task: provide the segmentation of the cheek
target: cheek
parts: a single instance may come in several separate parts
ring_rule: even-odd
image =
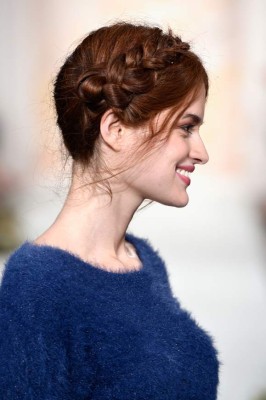
[[[173,152],[172,150],[173,157],[176,157],[178,162],[178,159],[184,157],[189,151],[189,143],[187,138],[185,138],[180,140],[179,140],[176,142],[174,147],[173,148]]]
[[[188,146],[185,140],[180,137],[174,137],[173,139],[169,140],[167,144],[156,150],[140,163],[136,162],[135,167],[131,170],[129,180],[134,186],[143,187],[150,187],[156,185],[162,186],[165,184],[175,176],[175,164],[184,158],[187,153]]]
[[[132,179],[132,184],[139,189],[143,190],[148,189],[148,190],[154,187],[162,186],[166,181],[169,174],[170,168],[168,164],[159,160],[154,161],[153,163],[144,163],[140,168],[135,168],[134,172],[131,177]]]

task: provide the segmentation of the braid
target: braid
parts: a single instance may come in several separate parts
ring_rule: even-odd
[[[208,88],[208,77],[199,57],[194,53],[190,51],[190,45],[173,34],[171,30],[165,33],[158,27],[152,27],[121,22],[110,26],[104,27],[90,33],[84,39],[67,59],[56,77],[54,88],[54,97],[57,114],[57,122],[62,132],[65,145],[74,160],[85,164],[89,162],[94,153],[96,141],[99,135],[101,118],[105,111],[111,108],[122,123],[132,127],[140,125],[152,119],[156,114],[164,109],[182,104],[191,92],[204,83],[207,96]]]
[[[160,71],[181,61],[183,57],[188,55],[189,44],[181,41],[178,37],[175,38],[163,37],[157,46],[158,48],[151,55],[147,53],[152,49],[148,49],[143,45],[137,45],[132,47],[125,53],[119,54],[109,60],[105,65],[103,64],[93,67],[80,77],[77,87],[77,93],[79,97],[93,113],[100,113],[104,111],[109,107],[117,110],[123,110],[128,106],[135,96],[147,93],[153,89],[156,84],[156,71]]]

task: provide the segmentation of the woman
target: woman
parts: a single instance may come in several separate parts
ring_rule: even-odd
[[[176,207],[184,207],[188,202],[187,188],[190,183],[189,174],[194,171],[196,164],[206,164],[208,155],[199,134],[208,90],[208,77],[200,60],[181,39],[170,30],[165,33],[159,28],[120,22],[97,30],[89,34],[66,60],[55,81],[54,94],[58,122],[66,148],[73,160],[71,187],[63,207],[52,226],[32,242],[26,240],[10,257],[6,264],[1,290],[1,399],[72,399],[117,400],[216,399],[217,393],[219,362],[212,338],[197,323],[172,294],[164,262],[148,240],[127,232],[127,228],[135,212],[145,199]]]

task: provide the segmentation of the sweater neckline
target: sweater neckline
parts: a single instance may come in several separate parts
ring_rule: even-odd
[[[146,246],[141,243],[141,239],[131,233],[125,232],[125,240],[133,245],[140,260],[142,265],[140,269],[136,270],[122,271],[114,271],[108,270],[104,268],[99,264],[89,262],[82,259],[79,255],[75,253],[57,246],[42,244],[37,244],[29,240],[24,241],[24,246],[30,247],[34,249],[40,250],[41,252],[52,251],[56,255],[62,256],[68,261],[73,262],[97,274],[102,274],[108,276],[120,277],[123,276],[141,276],[147,272],[149,261],[149,257],[147,257],[144,246]]]

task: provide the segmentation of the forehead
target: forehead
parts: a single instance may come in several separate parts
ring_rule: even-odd
[[[157,113],[152,120],[148,121],[140,129],[149,132],[151,127],[156,130],[160,131],[162,129],[170,127],[175,123],[180,120],[186,120],[195,124],[201,125],[203,123],[204,113],[206,101],[206,89],[203,83],[195,95],[195,98],[191,101],[193,94],[192,92],[190,96],[185,103],[178,108],[174,106],[163,110]]]
[[[192,119],[194,124],[202,124],[203,122],[205,108],[206,100],[206,91],[204,86],[197,94],[195,98],[190,102],[188,99],[188,104],[189,105],[177,108],[172,107],[164,110],[157,115],[157,123],[162,123],[169,118],[170,123],[175,121],[178,119]]]
[[[201,125],[203,122],[205,108],[206,102],[206,91],[205,86],[202,86],[192,101],[189,101],[188,105],[186,106],[182,109],[177,111],[175,115],[179,117],[181,119],[188,119],[193,120],[193,123]]]
[[[206,91],[204,86],[201,86],[201,87],[197,94],[195,98],[184,111],[184,113],[182,114],[186,114],[195,113],[201,115],[204,113],[205,106],[206,102]]]

